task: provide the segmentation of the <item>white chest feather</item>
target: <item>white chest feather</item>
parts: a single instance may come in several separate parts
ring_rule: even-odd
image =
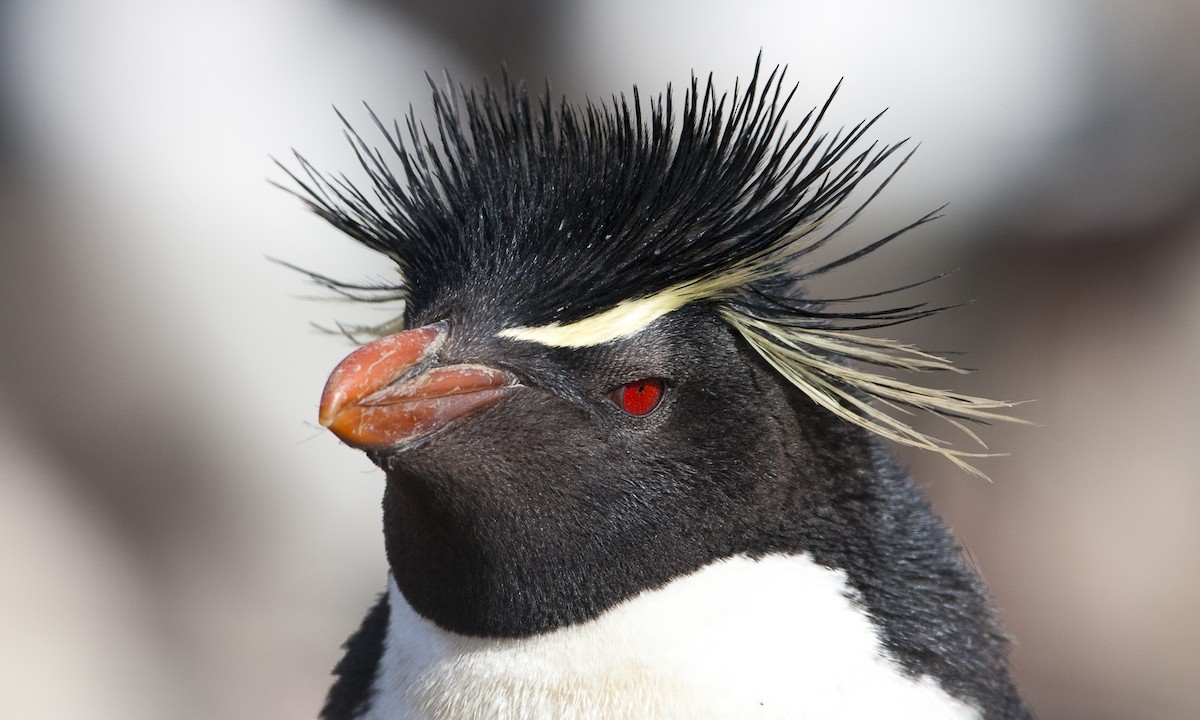
[[[876,627],[855,602],[842,572],[819,566],[806,556],[769,556],[759,560],[740,557],[717,562],[660,589],[638,595],[586,623],[525,639],[480,639],[448,633],[415,613],[392,582],[389,628],[369,720],[456,720],[494,718],[541,720],[633,718],[678,719],[727,718],[834,719],[919,718],[923,720],[978,719],[978,711],[946,694],[931,678],[908,679],[882,647]]]

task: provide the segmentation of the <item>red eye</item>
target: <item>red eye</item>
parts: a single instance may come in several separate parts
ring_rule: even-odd
[[[660,403],[663,395],[664,387],[663,380],[656,378],[648,378],[628,383],[619,387],[610,392],[609,397],[627,413],[634,416],[643,416],[654,410]]]

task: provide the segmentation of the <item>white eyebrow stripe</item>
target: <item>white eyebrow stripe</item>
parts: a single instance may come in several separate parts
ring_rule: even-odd
[[[590,347],[635,335],[661,317],[690,303],[720,297],[733,288],[746,284],[755,279],[759,262],[752,260],[718,275],[679,283],[647,297],[623,301],[610,309],[565,325],[555,322],[543,326],[507,328],[496,333],[501,337],[538,343],[546,346],[575,348]]]
[[[595,346],[635,335],[658,319],[690,302],[695,298],[678,286],[648,297],[624,301],[612,308],[581,320],[566,324],[552,323],[543,326],[507,328],[497,333],[501,337],[537,343],[552,347],[578,348]]]

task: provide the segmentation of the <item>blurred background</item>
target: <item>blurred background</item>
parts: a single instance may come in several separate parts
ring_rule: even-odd
[[[890,109],[873,135],[921,142],[917,156],[843,242],[864,243],[948,201],[947,217],[828,281],[845,293],[881,289],[953,269],[959,272],[920,292],[937,302],[977,302],[890,333],[932,349],[967,351],[962,364],[981,369],[955,387],[987,396],[1035,400],[1020,411],[1039,426],[987,428],[990,447],[1009,455],[981,463],[994,482],[977,481],[939,458],[904,453],[989,583],[1013,636],[1016,678],[1041,719],[1200,718],[1200,382],[1200,5],[1192,0],[785,1],[579,0],[174,0],[0,0],[0,717],[109,720],[315,718],[343,641],[385,583],[379,514],[381,474],[314,424],[325,375],[351,347],[309,323],[382,321],[385,312],[328,301],[300,275],[267,261],[269,255],[349,281],[388,277],[388,263],[354,246],[266,181],[284,178],[270,160],[298,149],[323,169],[355,171],[331,104],[366,130],[365,100],[383,117],[430,112],[425,71],[473,83],[500,68],[575,98],[608,98],[637,84],[647,93],[712,70],[719,88],[748,75],[761,49],[766,65],[787,64],[798,87],[796,118],[845,77],[830,127]]]

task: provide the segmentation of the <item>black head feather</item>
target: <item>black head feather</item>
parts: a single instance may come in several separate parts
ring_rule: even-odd
[[[749,82],[726,96],[694,77],[677,114],[671,89],[646,103],[638,93],[576,107],[547,95],[533,102],[524,87],[505,78],[499,88],[433,90],[436,138],[413,115],[389,128],[371,113],[393,159],[371,146],[346,122],[346,134],[370,180],[366,191],[341,176],[322,175],[297,154],[300,172],[288,171],[306,204],[337,228],[397,261],[401,277],[395,285],[357,286],[312,273],[316,280],[338,291],[365,299],[402,298],[406,322],[432,308],[486,331],[569,325],[629,302],[684,288],[670,308],[707,301],[788,379],[836,415],[893,440],[938,452],[975,473],[963,459],[982,455],[953,449],[879,408],[910,407],[958,420],[1009,420],[994,411],[1012,404],[922,388],[848,366],[845,361],[911,371],[954,370],[951,362],[901,344],[856,336],[845,331],[888,326],[939,311],[921,304],[865,310],[840,304],[877,298],[913,285],[834,301],[806,297],[803,282],[857,260],[937,216],[935,211],[876,241],[809,270],[800,270],[798,260],[826,244],[860,214],[912,155],[901,157],[861,203],[833,219],[862,181],[895,155],[905,142],[857,147],[879,116],[829,135],[819,127],[837,91],[790,129],[783,120],[796,88],[786,86],[782,67],[765,74],[757,63]]]
[[[719,96],[710,77],[703,86],[694,77],[677,117],[671,90],[646,103],[637,92],[580,108],[545,97],[532,102],[525,88],[505,79],[500,89],[445,91],[433,87],[436,139],[411,115],[404,133],[397,122],[390,129],[372,115],[396,160],[390,162],[347,125],[347,132],[370,179],[370,195],[342,179],[319,175],[300,157],[303,177],[293,175],[310,207],[341,230],[399,262],[403,281],[391,289],[409,300],[408,315],[446,293],[465,287],[491,299],[506,323],[527,326],[571,322],[684,282],[719,274],[787,244],[790,257],[814,250],[825,241],[806,237],[838,208],[863,179],[904,144],[855,148],[876,119],[828,136],[819,125],[836,92],[789,130],[783,119],[796,88],[786,89],[782,68],[762,76],[758,67],[745,87]],[[745,296],[741,302],[768,310],[794,290],[775,282],[769,296],[764,289]],[[857,257],[859,253],[806,274],[805,278]]]

